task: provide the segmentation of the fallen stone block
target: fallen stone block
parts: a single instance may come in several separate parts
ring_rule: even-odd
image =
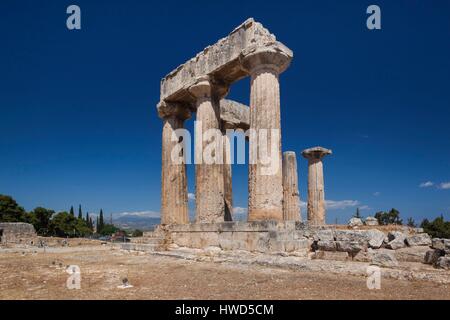
[[[415,247],[407,247],[401,248],[395,251],[395,254],[398,261],[403,262],[416,262],[423,263],[427,251],[429,251],[429,248],[424,246],[417,246]]]
[[[437,238],[433,238],[431,247],[434,249],[445,250],[445,246],[444,241],[446,239]]]
[[[417,234],[410,236],[406,237],[406,243],[410,246],[430,246],[432,245],[432,241],[430,236],[426,233],[420,233],[422,234]]]
[[[336,241],[336,245],[337,251],[346,252],[348,252],[352,257],[356,255],[359,251],[364,250],[365,248],[364,244],[361,243],[356,241]]]
[[[386,247],[390,249],[395,250],[405,247],[406,245],[405,240],[406,242],[406,235],[401,232],[398,231],[388,232],[388,241],[389,241]]]
[[[318,240],[317,245],[318,250],[329,251],[336,251],[337,249],[336,242],[334,241],[319,241]]]
[[[334,233],[332,229],[327,229],[325,230],[318,230],[314,238],[318,238],[314,240],[323,241],[334,241]]]
[[[385,234],[381,231],[374,229],[370,230],[367,230],[366,233],[368,240],[369,247],[376,249],[380,248],[382,246],[384,238],[385,238]]]
[[[371,264],[372,264],[385,267],[393,267],[398,266],[398,262],[393,252],[389,252],[384,251],[380,252],[374,252],[372,255],[372,259]]]
[[[438,259],[435,265],[438,268],[449,270],[450,268],[450,257],[444,256],[439,258]]]
[[[431,250],[428,250],[425,254],[424,259],[424,263],[427,264],[435,265],[440,257],[443,256],[444,256],[444,251],[439,249],[435,249]]]

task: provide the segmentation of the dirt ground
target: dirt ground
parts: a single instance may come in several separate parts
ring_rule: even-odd
[[[25,252],[0,252],[0,299],[182,299],[450,299],[450,286],[431,282],[382,279],[381,290],[368,290],[366,284],[366,278],[362,277],[295,270],[286,270],[252,265],[248,266],[233,264],[191,261],[140,253],[131,253],[106,247],[97,247],[55,249],[43,253]],[[81,289],[70,290],[66,288],[66,282],[69,275],[65,270],[67,265],[79,265],[81,272]],[[118,288],[122,283],[122,278],[127,278],[133,287],[124,289]]]

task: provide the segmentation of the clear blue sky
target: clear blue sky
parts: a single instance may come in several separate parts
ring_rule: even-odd
[[[418,220],[443,214],[448,220],[450,209],[450,163],[450,2],[437,0],[356,1],[193,1],[175,2],[77,0],[69,1],[1,0],[0,8],[0,193],[11,195],[28,210],[40,205],[62,211],[82,203],[84,210],[96,212],[102,207],[105,212],[160,211],[161,122],[154,108],[159,99],[160,79],[177,66],[228,33],[247,18],[254,17],[294,51],[295,56],[291,66],[281,77],[283,149],[297,151],[301,198],[305,201],[307,164],[298,154],[305,148],[320,145],[332,149],[334,154],[324,160],[326,198],[342,209],[329,208],[328,221],[344,222],[354,213],[356,204],[363,208],[363,215],[396,207],[405,219],[410,216]],[[234,165],[235,205],[247,207],[247,167]],[[69,31],[66,27],[66,7],[71,4],[80,5],[82,13],[82,31]],[[370,31],[366,28],[366,7],[371,4],[379,4],[382,14],[382,30]],[[232,86],[230,97],[244,103],[249,101],[249,80]],[[194,193],[194,173],[192,165],[188,170],[189,191]],[[434,183],[428,187],[418,187],[427,180]]]

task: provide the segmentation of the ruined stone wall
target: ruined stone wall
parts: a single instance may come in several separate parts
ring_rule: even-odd
[[[26,244],[31,245],[35,244],[37,239],[37,235],[33,226],[33,225],[26,223],[0,223],[0,244],[4,245],[9,244]]]

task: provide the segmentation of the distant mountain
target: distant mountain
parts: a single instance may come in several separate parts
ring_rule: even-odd
[[[148,211],[144,211],[140,212],[128,212],[113,214],[113,224],[121,228],[126,229],[137,229],[145,231],[153,230],[156,225],[160,224],[160,218],[158,212]]]

